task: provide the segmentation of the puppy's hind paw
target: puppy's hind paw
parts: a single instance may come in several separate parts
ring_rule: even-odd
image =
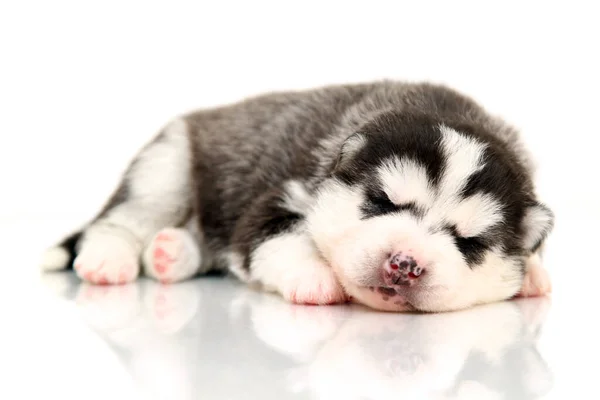
[[[520,297],[532,297],[543,296],[551,293],[552,287],[550,277],[546,269],[543,268],[540,258],[538,254],[531,256],[526,265],[527,271],[520,291],[517,296]]]

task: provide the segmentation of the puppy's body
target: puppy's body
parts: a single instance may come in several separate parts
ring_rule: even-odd
[[[213,268],[229,270],[244,281],[254,281],[294,302],[322,304],[346,301],[348,295],[363,303],[379,309],[441,311],[512,297],[528,281],[531,294],[540,293],[544,275],[528,276],[526,262],[537,259],[537,251],[552,225],[552,213],[535,199],[531,163],[514,129],[488,114],[472,100],[448,88],[434,85],[382,82],[370,84],[327,87],[316,90],[264,95],[225,107],[193,113],[174,120],[137,155],[109,203],[91,223],[45,256],[44,269],[61,269],[73,264],[81,278],[96,283],[117,283],[135,280],[142,264],[146,274],[165,282],[179,281]]]

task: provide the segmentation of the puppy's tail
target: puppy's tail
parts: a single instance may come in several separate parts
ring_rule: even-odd
[[[72,269],[74,260],[76,256],[76,247],[83,232],[84,231],[78,231],[68,236],[55,246],[46,250],[42,256],[40,265],[41,271],[57,271],[61,270]]]

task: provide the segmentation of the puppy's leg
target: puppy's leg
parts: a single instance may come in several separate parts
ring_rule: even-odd
[[[72,252],[76,257],[73,263],[77,273],[81,278],[93,283],[105,284],[124,283],[134,280],[140,272],[139,260],[143,247],[156,232],[167,226],[179,226],[189,217],[191,204],[191,154],[186,123],[182,120],[176,120],[165,128],[155,139],[142,150],[128,168],[118,189],[99,216],[82,231]],[[67,256],[68,249],[62,253]]]
[[[250,281],[260,283],[265,290],[277,292],[289,301],[298,304],[330,304],[346,302],[347,298],[332,269],[320,256],[309,235],[304,229],[302,208],[290,204],[290,193],[285,190],[272,190],[257,200],[252,207],[241,219],[234,235],[233,246],[237,265],[231,265],[230,269],[237,275]]]
[[[250,268],[252,280],[259,281],[265,289],[280,293],[286,300],[298,304],[332,304],[346,302],[346,296],[332,269],[319,255],[307,234],[300,228],[294,231],[278,235],[267,240],[260,244],[250,256]]]
[[[526,262],[526,272],[521,289],[518,295],[520,297],[531,297],[542,296],[548,294],[552,291],[552,287],[549,275],[547,271],[542,265],[542,261],[539,253],[532,254]]]
[[[202,259],[201,254],[200,243],[202,239],[197,226],[197,219],[194,215],[188,222],[185,227],[179,228],[164,228],[156,233],[144,251],[143,258],[143,265],[145,274],[163,283],[170,283],[185,280],[191,277],[200,271]]]

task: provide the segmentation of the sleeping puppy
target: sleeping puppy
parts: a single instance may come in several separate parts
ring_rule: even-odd
[[[291,302],[303,304],[332,304],[353,300],[376,309],[392,311],[447,311],[507,299],[519,294],[526,296],[543,295],[551,290],[547,274],[540,264],[540,250],[553,225],[553,213],[536,198],[531,160],[515,129],[489,114],[471,99],[445,86],[384,81],[374,83],[328,87],[306,91],[267,94],[224,107],[195,112],[173,120],[135,157],[108,203],[90,223],[46,252],[41,263],[44,270],[59,270],[73,266],[81,279],[98,284],[119,284],[134,281],[141,272],[164,283],[178,282],[214,269],[227,270],[244,281],[278,293]]]

